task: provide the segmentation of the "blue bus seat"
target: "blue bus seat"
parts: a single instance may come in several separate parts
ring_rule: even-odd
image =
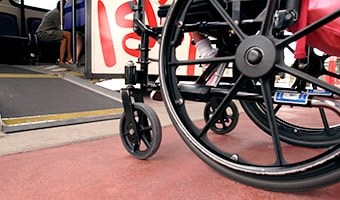
[[[33,17],[29,17],[28,19],[27,17],[27,21],[28,33],[31,34],[35,34],[36,31],[40,24],[42,20],[42,18]]]
[[[36,63],[40,62],[49,63],[55,63],[59,57],[59,55],[60,41],[40,41],[37,36],[36,34],[36,30],[37,30],[42,20],[42,18],[30,17],[28,19],[27,17],[27,22],[28,32],[30,36],[34,42],[34,46],[35,52],[34,50],[35,57],[35,61]]]
[[[0,12],[0,41],[1,45],[0,50],[0,62],[6,64],[24,64],[29,58],[29,51],[30,41],[28,36],[20,36],[17,19],[15,15],[8,13]]]

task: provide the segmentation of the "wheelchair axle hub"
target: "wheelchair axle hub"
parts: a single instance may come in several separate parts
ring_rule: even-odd
[[[260,48],[255,47],[253,47],[247,51],[246,54],[246,60],[249,64],[254,65],[256,65],[260,63],[263,57],[263,53]]]
[[[276,50],[274,45],[271,40],[263,36],[253,36],[243,40],[237,49],[235,61],[236,61],[236,65],[239,71],[243,74],[249,77],[254,78],[258,78],[263,76],[270,72],[274,65],[276,60]]]

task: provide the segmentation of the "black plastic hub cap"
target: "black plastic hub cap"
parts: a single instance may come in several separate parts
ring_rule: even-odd
[[[276,48],[271,40],[263,36],[251,36],[242,42],[237,49],[236,54],[236,65],[239,71],[246,76],[253,78],[257,78],[262,77],[271,71],[274,66],[276,58]]]

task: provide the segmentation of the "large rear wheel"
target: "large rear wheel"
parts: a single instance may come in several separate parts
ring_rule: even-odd
[[[337,141],[325,148],[304,148],[290,145],[281,141],[279,124],[275,109],[276,100],[283,96],[291,96],[291,101],[280,101],[280,104],[292,105],[297,109],[302,109],[306,116],[310,107],[318,107],[329,108],[335,112],[336,117],[340,116],[338,98],[340,94],[340,89],[310,75],[286,65],[283,58],[285,48],[302,36],[301,34],[284,37],[275,37],[272,33],[273,16],[278,7],[278,1],[274,0],[270,1],[263,7],[259,7],[263,2],[253,1],[241,2],[246,4],[245,9],[251,9],[251,15],[243,15],[246,11],[241,6],[241,16],[248,19],[235,22],[232,15],[231,5],[226,6],[218,0],[203,1],[187,0],[178,0],[172,6],[163,30],[160,52],[160,63],[161,87],[164,101],[172,121],[182,138],[193,151],[197,155],[210,166],[228,177],[246,184],[264,189],[278,191],[300,191],[314,189],[337,183],[340,179],[340,146]],[[264,105],[252,113],[266,113],[261,116],[255,116],[254,119],[261,117],[270,133],[270,138],[266,137],[261,128],[250,128],[244,133],[236,128],[227,135],[214,134],[210,129],[219,119],[232,100],[240,100],[250,102],[251,109],[256,105]],[[213,37],[218,41],[220,52],[218,57],[210,59],[187,59],[182,56],[181,45],[188,32],[197,31]],[[207,86],[197,81],[190,83],[181,81],[181,71],[189,65],[194,67],[195,72],[199,72],[201,64],[213,63],[209,66],[215,66],[221,63],[233,63],[228,70],[232,76],[224,79],[215,87]],[[332,93],[331,97],[313,98],[300,92],[287,88],[283,91],[274,85],[275,74],[283,72],[299,78],[318,88]],[[203,111],[205,103],[215,97],[222,98],[215,110],[210,115],[209,120],[197,119],[192,113],[205,113],[196,111],[201,107]],[[252,23],[248,18],[258,15],[265,9],[267,11],[263,20]],[[215,71],[207,69],[201,74],[206,78],[208,71]],[[309,33],[322,24],[318,24],[313,28],[308,28]],[[306,100],[303,104],[296,100]],[[290,129],[286,129],[287,135]]]

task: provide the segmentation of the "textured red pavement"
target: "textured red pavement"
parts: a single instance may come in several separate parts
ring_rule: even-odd
[[[297,193],[278,193],[257,189],[237,183],[219,174],[205,164],[191,152],[172,127],[163,128],[163,138],[161,146],[156,155],[146,161],[141,161],[133,158],[125,151],[118,136],[109,138],[31,152],[5,156],[0,157],[0,200],[31,199],[60,199],[64,200],[73,199],[158,199],[247,199],[304,200],[317,199],[334,200],[340,198],[340,184],[317,190]]]

